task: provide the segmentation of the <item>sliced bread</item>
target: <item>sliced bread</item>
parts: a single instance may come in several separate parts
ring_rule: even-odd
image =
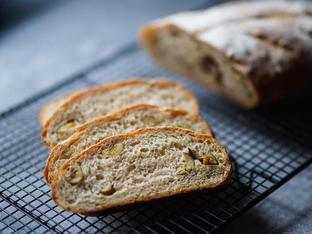
[[[173,81],[162,79],[156,79],[148,81],[136,79],[137,80],[131,80],[113,83],[89,89],[75,94],[71,96],[63,103],[46,123],[42,131],[42,138],[44,143],[52,147],[71,136],[75,131],[76,127],[87,122],[103,115],[109,114],[130,106],[143,103],[161,106],[171,108],[183,109],[193,114],[198,114],[199,110],[198,104],[196,99],[190,91],[180,84]]]
[[[60,106],[64,104],[70,96],[74,94],[73,92],[72,94],[68,94],[58,98],[52,101],[51,102],[44,106],[40,112],[39,117],[39,121],[42,126],[46,125],[45,124],[52,116],[57,110]]]
[[[177,127],[189,129],[201,133],[212,135],[211,131],[205,121],[199,115],[192,115],[187,112],[182,110],[166,109],[162,109],[157,106],[142,104],[125,109],[113,114],[100,117],[77,128],[76,132],[73,135],[63,142],[56,145],[52,150],[49,156],[45,169],[45,177],[49,184],[51,183],[58,168],[66,162],[70,158],[78,154],[96,143],[106,137],[129,132],[138,129],[148,127]]]
[[[214,139],[208,135],[204,135],[185,129],[167,128],[147,128],[128,133],[107,138],[66,162],[59,170],[52,184],[52,196],[57,205],[68,211],[83,213],[89,213],[98,212],[106,209],[138,202],[151,200],[191,191],[217,187],[225,182],[229,177],[231,169],[231,164],[226,150]]]

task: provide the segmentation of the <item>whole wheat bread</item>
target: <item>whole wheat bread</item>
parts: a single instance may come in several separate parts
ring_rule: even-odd
[[[206,122],[199,115],[191,115],[187,112],[182,110],[166,109],[162,109],[157,106],[142,104],[118,111],[120,112],[98,118],[79,127],[73,135],[63,142],[58,144],[52,149],[45,167],[45,177],[49,184],[51,183],[55,174],[59,167],[65,163],[70,158],[80,153],[84,150],[95,144],[104,138],[115,135],[125,133],[142,128],[151,127],[176,127],[189,129],[203,134],[212,135],[212,133]]]
[[[312,29],[312,3],[300,1],[253,1],[247,2],[230,3],[195,12],[184,12],[155,21],[145,27],[141,35],[141,42],[144,47],[160,65],[186,76],[205,85],[215,91],[229,97],[243,106],[249,108],[274,102],[288,95],[311,89],[312,83],[310,76],[312,72],[312,39],[311,35]]]
[[[74,94],[74,93],[70,94],[67,94],[54,100],[47,104],[43,107],[39,114],[39,121],[42,126],[44,126],[47,121],[48,121],[61,105],[62,105],[67,101],[70,96]]]
[[[77,156],[70,159],[59,169],[57,175],[52,184],[52,196],[57,205],[68,211],[83,213],[89,213],[101,211],[110,208],[142,201],[146,201],[191,191],[217,187],[225,182],[229,177],[231,166],[226,150],[212,137],[184,129],[174,128],[146,128],[125,134],[106,138]]]
[[[54,146],[58,143],[65,140],[75,132],[76,127],[87,122],[103,115],[109,114],[130,106],[143,103],[162,106],[160,107],[183,109],[193,114],[198,114],[199,110],[197,101],[193,94],[183,86],[173,81],[162,79],[156,79],[148,81],[136,79],[137,80],[131,80],[113,83],[89,89],[72,95],[63,103],[46,123],[42,131],[42,138],[44,143],[50,147]]]

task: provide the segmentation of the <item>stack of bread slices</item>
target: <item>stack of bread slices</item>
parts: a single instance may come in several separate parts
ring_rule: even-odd
[[[104,85],[66,95],[51,102],[42,109],[39,118],[43,126],[42,135],[42,140],[51,149],[44,171],[44,175],[52,190],[52,196],[57,205],[67,210],[84,214],[88,214],[123,205],[160,198],[181,193],[208,188],[214,188],[224,183],[229,177],[231,169],[231,164],[225,148],[213,138],[212,132],[205,121],[199,115],[199,108],[196,98],[187,88],[173,81],[162,79],[145,80],[134,79]]]

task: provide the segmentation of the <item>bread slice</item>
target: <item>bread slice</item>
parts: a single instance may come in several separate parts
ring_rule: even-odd
[[[260,105],[275,102],[288,95],[301,92],[312,87],[312,79],[310,79],[312,58],[312,3],[301,1],[252,1],[246,2],[230,3],[195,12],[184,12],[161,19],[146,25],[141,34],[141,42],[146,51],[161,65],[202,84],[217,92],[226,96],[247,108],[255,107]]]
[[[161,79],[156,79],[148,81],[136,79],[108,84],[79,92],[69,97],[66,102],[62,104],[45,125],[42,132],[42,138],[44,143],[51,147],[66,139],[74,133],[76,127],[87,122],[103,115],[109,114],[130,106],[143,103],[157,105],[163,107],[183,109],[193,114],[198,114],[199,110],[197,101],[193,94],[183,86],[173,81]]]
[[[39,122],[43,127],[45,124],[52,116],[57,110],[60,106],[64,104],[70,96],[74,94],[74,93],[70,94],[67,94],[52,101],[43,107],[39,114]]]
[[[73,135],[63,142],[56,145],[52,150],[49,156],[44,172],[46,180],[51,183],[58,168],[66,162],[69,158],[73,157],[98,142],[104,138],[115,135],[125,133],[142,128],[149,127],[162,127],[162,126],[186,128],[203,134],[212,135],[212,133],[207,124],[199,115],[191,115],[187,112],[182,110],[166,109],[162,109],[157,106],[142,104],[119,111],[111,115],[100,117],[79,127]]]
[[[79,155],[69,160],[59,169],[56,177],[52,184],[52,196],[57,205],[68,211],[83,213],[92,213],[123,205],[146,201],[191,191],[217,187],[224,183],[229,177],[231,169],[231,164],[226,151],[215,139],[208,135],[204,135],[185,129],[164,127],[166,128],[147,128],[128,133],[107,138],[83,152]]]

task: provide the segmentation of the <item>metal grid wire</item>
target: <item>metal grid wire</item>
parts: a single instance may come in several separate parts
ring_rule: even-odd
[[[221,98],[208,92],[203,88],[156,68],[147,57],[134,45],[123,50],[115,56],[100,62],[91,68],[36,96],[1,116],[0,123],[0,233],[95,233],[99,232],[108,233],[124,233],[128,232],[141,233],[204,233],[216,230],[254,205],[280,186],[311,162],[311,152],[310,143],[311,129],[306,120],[311,119],[311,115],[299,106],[288,102],[272,108],[261,109],[256,111],[244,111],[230,104]],[[38,112],[44,104],[55,97],[71,91],[98,84],[128,78],[132,76],[152,77],[159,76],[164,76],[174,79],[178,79],[190,88],[200,100],[202,117],[210,123],[218,139],[226,146],[230,154],[234,168],[232,179],[228,184],[216,190],[210,190],[182,195],[153,202],[140,204],[96,217],[83,216],[66,212],[56,207],[50,196],[50,189],[43,179],[43,168],[49,151],[42,145],[40,138],[41,129],[37,121]]]

